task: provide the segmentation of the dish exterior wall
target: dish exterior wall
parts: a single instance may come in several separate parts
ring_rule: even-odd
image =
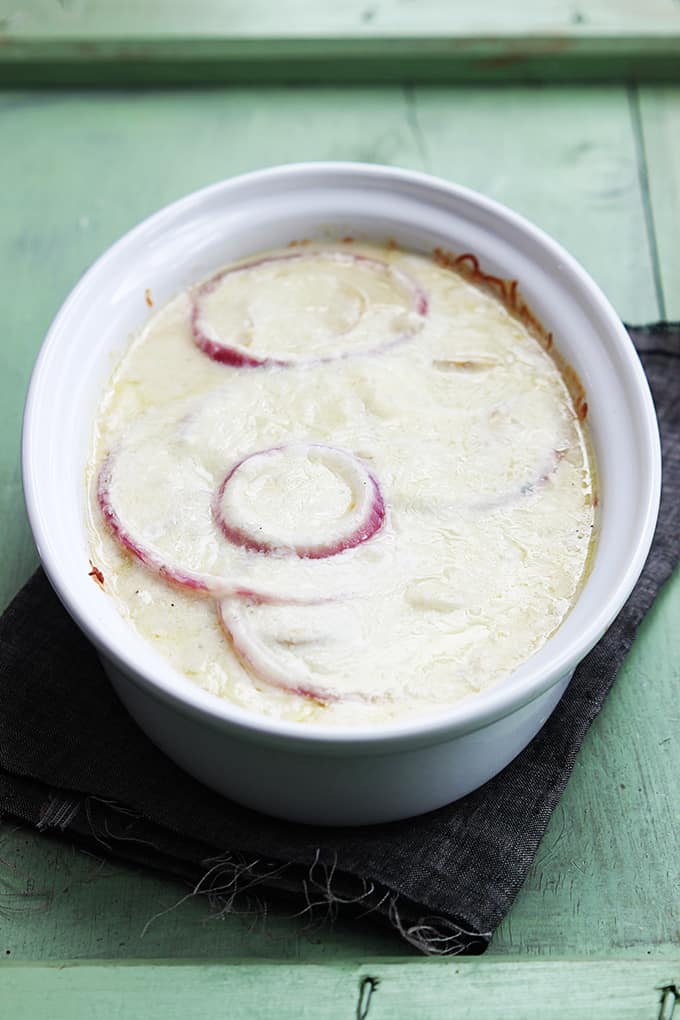
[[[572,674],[563,675],[551,689],[518,710],[488,725],[462,736],[396,754],[356,750],[345,756],[324,753],[322,746],[311,751],[302,740],[283,749],[232,735],[219,726],[207,728],[202,717],[186,712],[144,690],[106,658],[101,658],[108,676],[125,707],[158,747],[190,775],[237,803],[277,817],[305,824],[344,826],[375,824],[398,820],[433,810],[470,793],[502,770],[540,730],[564,693]]]

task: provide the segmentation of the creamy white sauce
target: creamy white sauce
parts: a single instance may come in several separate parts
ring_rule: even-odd
[[[587,568],[594,518],[593,470],[582,425],[557,364],[520,322],[491,294],[424,256],[354,244],[286,250],[217,276],[152,313],[115,372],[100,409],[89,476],[92,557],[120,611],[181,673],[221,697],[267,715],[332,724],[383,721],[438,710],[505,678],[543,644],[570,611]]]

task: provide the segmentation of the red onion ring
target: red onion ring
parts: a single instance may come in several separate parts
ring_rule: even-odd
[[[171,585],[188,591],[195,595],[211,597],[215,599],[238,598],[261,604],[283,604],[316,605],[333,599],[326,596],[301,596],[294,593],[277,591],[264,586],[253,587],[249,579],[230,579],[188,570],[168,563],[154,550],[136,538],[131,530],[123,521],[112,497],[111,490],[112,477],[115,458],[110,453],[103,462],[97,482],[97,501],[106,524],[116,540],[149,570]]]
[[[412,277],[402,270],[366,255],[332,251],[298,252],[255,259],[237,266],[224,269],[196,288],[192,294],[190,321],[194,342],[201,351],[218,363],[240,368],[271,367],[286,367],[324,363],[349,357],[350,351],[322,357],[284,357],[254,354],[242,345],[224,340],[211,333],[202,316],[202,299],[212,292],[226,276],[249,271],[265,264],[326,258],[342,263],[351,263],[368,266],[389,273],[411,296],[412,311],[422,319],[428,313],[428,299],[426,293]],[[382,341],[359,353],[363,355],[386,350],[411,338],[419,330],[419,326],[404,331],[391,341]]]
[[[136,540],[122,521],[112,499],[111,492],[114,458],[110,453],[103,462],[97,482],[97,500],[105,521],[115,538],[150,570],[171,584],[191,590],[197,594],[208,595],[215,594],[213,587],[201,574],[173,567],[167,564],[152,550]]]
[[[294,554],[303,559],[319,559],[333,556],[353,548],[371,539],[382,527],[385,517],[385,504],[377,479],[356,456],[347,451],[322,444],[308,443],[294,443],[258,451],[243,458],[230,469],[218,490],[213,505],[213,513],[216,523],[227,540],[252,551],[266,554],[273,553]],[[232,522],[225,516],[223,504],[225,495],[238,472],[259,459],[273,457],[291,450],[302,450],[323,462],[328,461],[349,485],[354,497],[355,509],[350,522],[332,542],[309,544],[297,543],[289,544],[263,538],[255,532]]]
[[[269,685],[292,694],[312,700],[324,705],[346,701],[351,701],[367,703],[373,701],[362,692],[338,693],[316,683],[307,668],[299,662],[286,665],[280,663],[267,649],[247,619],[241,600],[228,599],[218,602],[218,615],[220,623],[237,657],[248,672]]]
[[[291,668],[282,668],[256,638],[245,618],[240,606],[233,600],[223,600],[218,603],[218,615],[220,623],[236,655],[249,673],[270,685],[293,694],[326,704],[339,700],[337,695],[310,682],[308,672],[302,665],[298,664]]]

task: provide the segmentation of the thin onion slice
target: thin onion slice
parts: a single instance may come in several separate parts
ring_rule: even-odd
[[[421,329],[428,310],[428,298],[421,286],[405,271],[380,260],[359,254],[329,250],[312,252],[296,252],[255,259],[220,271],[211,278],[194,289],[191,304],[191,328],[194,342],[201,351],[218,363],[240,368],[273,367],[285,367],[325,363],[357,354],[365,355],[385,351],[411,338]],[[386,340],[382,338],[368,347],[355,352],[345,349],[327,355],[311,356],[290,354],[281,356],[258,352],[232,338],[221,337],[210,324],[205,313],[205,300],[226,277],[236,274],[244,274],[269,264],[290,262],[304,266],[304,262],[317,262],[324,259],[343,265],[356,265],[359,269],[387,274],[405,292],[414,320],[403,328],[396,336]],[[346,336],[355,327],[351,326],[338,332],[337,337]]]
[[[221,625],[236,655],[251,676],[269,685],[292,694],[312,700],[324,705],[346,701],[366,701],[371,700],[362,692],[340,693],[318,683],[307,666],[299,660],[290,655],[284,659],[267,647],[248,617],[247,607],[242,600],[227,599],[218,602],[218,614]]]
[[[252,551],[267,554],[271,553],[294,554],[303,559],[320,559],[334,556],[370,540],[381,528],[385,519],[385,503],[377,480],[358,457],[348,451],[322,444],[310,443],[292,443],[259,451],[243,458],[230,469],[218,490],[213,505],[213,515],[218,526],[228,541]],[[237,485],[246,486],[267,466],[274,474],[277,461],[285,463],[286,456],[301,457],[312,463],[320,463],[347,486],[351,498],[350,509],[341,515],[330,536],[322,541],[287,540],[264,526],[259,517],[251,515],[250,521],[239,502]],[[296,522],[296,529],[304,535],[304,521]]]
[[[97,483],[97,500],[104,519],[115,538],[150,570],[167,582],[203,595],[216,595],[215,587],[207,576],[166,563],[159,553],[137,540],[122,520],[113,501],[111,490],[115,459],[110,453],[102,464]]]

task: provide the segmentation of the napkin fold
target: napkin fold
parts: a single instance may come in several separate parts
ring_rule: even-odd
[[[146,738],[116,698],[93,649],[65,612],[40,569],[26,584],[0,619],[0,812],[77,842],[100,854],[116,856],[178,877],[226,911],[248,898],[283,894],[294,899],[296,912],[333,916],[338,909],[388,922],[410,945],[427,954],[482,953],[524,881],[550,817],[570,775],[583,737],[600,709],[643,618],[680,556],[680,323],[630,328],[655,398],[663,443],[664,483],[660,518],[652,550],[634,593],[603,639],[581,664],[561,702],[536,738],[503,772],[464,799],[424,816],[395,823],[353,829],[311,827],[272,819],[225,800],[185,774]]]

